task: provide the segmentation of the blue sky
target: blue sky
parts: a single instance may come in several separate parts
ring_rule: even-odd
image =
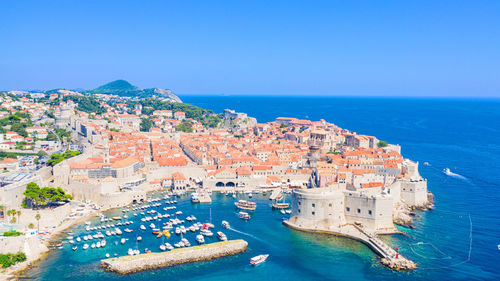
[[[125,79],[142,88],[153,87],[169,88],[181,95],[200,94],[260,95],[425,96],[500,97],[500,1],[224,1],[37,1],[1,0],[2,19],[0,25],[0,89],[14,89],[93,88],[115,79]]]

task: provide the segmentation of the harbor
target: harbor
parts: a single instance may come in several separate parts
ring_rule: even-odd
[[[240,239],[230,241],[218,242],[201,246],[196,246],[179,249],[175,249],[169,252],[159,253],[149,253],[132,256],[126,256],[115,258],[106,259],[101,261],[101,267],[105,268],[106,270],[121,274],[127,274],[150,269],[154,269],[167,266],[171,266],[186,263],[210,260],[213,259],[237,254],[245,251],[248,246],[248,242]]]
[[[317,230],[308,232],[294,230],[283,225],[283,221],[289,219],[290,215],[272,207],[276,200],[269,200],[272,192],[255,192],[251,194],[243,192],[211,193],[212,204],[192,203],[190,193],[179,195],[170,195],[166,192],[149,193],[149,201],[103,212],[101,217],[94,217],[87,222],[76,226],[60,236],[60,240],[53,242],[61,247],[52,249],[47,260],[28,271],[28,275],[49,268],[62,276],[71,276],[83,270],[91,269],[93,278],[114,279],[110,274],[115,271],[118,275],[132,273],[140,279],[149,274],[160,272],[162,278],[182,278],[189,279],[193,271],[198,272],[218,271],[227,274],[237,274],[243,270],[253,277],[265,274],[280,268],[279,273],[273,273],[280,278],[285,278],[290,274],[299,274],[303,279],[311,278],[296,270],[301,266],[314,267],[320,252],[322,263],[333,265],[338,263],[339,252],[347,251],[355,253],[351,258],[343,256],[342,262],[364,260],[375,265],[379,274],[383,275],[390,271],[391,264],[383,265],[381,256],[388,257],[395,253],[385,247],[393,248],[400,246],[400,254],[398,258],[409,257],[418,259],[419,265],[422,260],[409,247],[399,243],[395,245],[386,240],[376,239],[371,242],[367,236],[354,238],[361,233],[352,225],[350,236],[345,237],[324,234]],[[193,248],[220,244],[217,232],[223,232],[229,241],[244,239],[248,244],[247,249],[237,254],[216,258],[217,254],[210,255],[198,260],[189,260],[189,254]],[[62,260],[72,264],[76,272],[69,274],[50,262]],[[185,221],[168,229],[170,236],[153,234],[155,228],[162,229],[172,221]],[[235,205],[242,200],[256,203],[255,211],[240,209]],[[264,254],[269,254],[266,262],[254,268],[250,263],[252,258]],[[123,261],[143,261],[131,271],[119,269]],[[212,236],[205,236],[200,233],[203,224],[208,225]],[[300,266],[283,268],[279,265],[283,262],[290,264],[300,260]],[[291,196],[284,192],[279,202],[291,203]],[[248,213],[249,219],[239,218],[240,211]],[[189,228],[195,225],[201,225],[198,231],[192,232]],[[198,244],[197,235],[201,235],[204,239],[203,244]],[[179,247],[183,240],[189,242],[190,246]],[[162,245],[170,244],[174,249],[162,249]],[[105,246],[97,247],[97,243],[105,239]],[[121,262],[110,263],[105,268],[101,266],[111,260]],[[405,240],[406,236],[397,236],[399,240]],[[186,233],[182,233],[181,226],[185,227]],[[380,242],[380,251],[375,245]],[[84,250],[84,244],[89,244],[88,248]],[[157,269],[149,273],[148,269]],[[178,227],[180,234],[175,234]],[[86,235],[88,240],[82,240]],[[100,238],[99,231],[104,237]]]

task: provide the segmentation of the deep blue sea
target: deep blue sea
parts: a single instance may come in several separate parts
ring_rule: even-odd
[[[120,238],[108,239],[108,246],[104,249],[73,252],[68,246],[52,253],[27,274],[43,280],[218,280],[304,280],[500,280],[500,222],[500,100],[367,98],[277,97],[185,96],[182,101],[219,112],[226,108],[246,113],[262,122],[271,121],[280,115],[315,120],[323,119],[361,134],[375,135],[381,140],[402,145],[402,152],[405,157],[421,162],[420,172],[428,181],[428,188],[436,195],[435,210],[418,213],[414,229],[399,228],[408,235],[385,236],[385,240],[394,247],[399,246],[402,254],[418,263],[419,269],[408,272],[394,272],[382,266],[375,255],[365,246],[349,239],[318,234],[305,233],[288,229],[281,225],[282,214],[271,210],[269,201],[263,196],[253,196],[258,205],[258,210],[249,222],[239,220],[233,207],[234,199],[218,194],[212,205],[193,205],[184,197],[177,205],[186,215],[193,214],[206,222],[212,212],[212,219],[218,231],[222,219],[228,220],[234,229],[225,231],[229,239],[243,238],[249,242],[249,252],[213,261],[179,266],[124,276],[105,272],[98,267],[99,261],[107,253],[125,254],[129,247],[149,248],[158,251],[159,240],[148,234],[140,245],[133,241],[136,234],[128,234],[132,240],[123,246],[114,246],[113,241]],[[270,253],[269,261],[255,268],[248,265],[249,258],[260,253]],[[446,176],[441,171],[447,167],[458,176]],[[121,213],[116,210],[109,215]],[[132,226],[138,228],[140,221]],[[172,241],[180,240],[173,236]],[[82,229],[73,229],[78,233]]]

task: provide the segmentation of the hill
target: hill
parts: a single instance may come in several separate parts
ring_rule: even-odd
[[[120,96],[125,97],[129,97],[146,98],[154,96],[160,98],[166,98],[174,102],[182,102],[179,97],[174,94],[171,90],[158,88],[141,89],[124,80],[116,80],[89,91],[86,93],[99,94],[111,94]]]

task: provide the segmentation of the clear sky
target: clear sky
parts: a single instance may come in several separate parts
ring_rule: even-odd
[[[441,96],[469,96],[500,97],[500,1],[297,1],[192,1],[186,0],[164,1],[54,1],[0,0],[0,89],[30,89],[77,88],[90,89],[116,79],[125,79],[141,88],[156,87],[170,88],[178,94],[311,95]]]

